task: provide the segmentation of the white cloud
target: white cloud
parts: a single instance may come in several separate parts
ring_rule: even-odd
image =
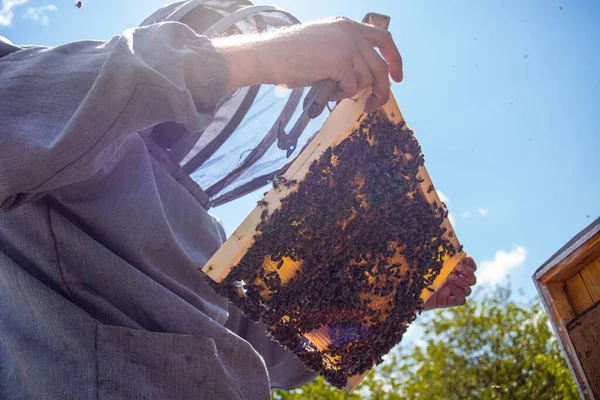
[[[452,226],[455,227],[456,223],[456,221],[455,217],[453,213],[449,212],[448,214],[448,218]]]
[[[468,219],[470,217],[475,214],[479,214],[479,215],[484,217],[488,215],[488,210],[484,208],[480,207],[472,210],[468,210],[461,213],[461,219],[464,220]]]
[[[39,22],[43,25],[48,26],[49,24],[49,18],[47,12],[53,11],[51,12],[57,11],[57,7],[51,4],[38,7],[28,7],[26,11],[23,15],[24,18]]]
[[[0,8],[0,26],[10,26],[14,17],[14,13],[13,13],[12,9],[16,7],[25,4],[30,0],[2,0],[2,5]]]
[[[449,201],[448,197],[442,192],[440,190],[436,190],[437,193],[441,201],[447,204]]]
[[[488,213],[487,209],[483,208],[484,207],[480,207],[473,210],[464,211],[460,214],[461,220],[465,220],[475,213],[485,217]],[[449,198],[442,191],[435,189],[441,201],[447,204],[450,202]],[[456,223],[456,215],[450,212],[448,218],[454,227]]]
[[[436,191],[440,200],[446,204],[450,203],[449,202],[449,198],[441,191],[436,189]],[[455,226],[455,221],[456,221],[455,217],[453,213],[449,212],[448,214],[448,218],[451,224],[451,225]]]
[[[486,283],[490,285],[495,285],[501,282],[509,273],[513,269],[522,266],[526,259],[527,252],[525,248],[521,246],[515,246],[515,248],[508,252],[501,250],[497,251],[493,260],[485,260],[481,262],[477,275],[478,281],[480,283]]]

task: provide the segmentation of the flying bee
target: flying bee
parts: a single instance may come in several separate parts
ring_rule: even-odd
[[[266,207],[268,206],[268,202],[263,199],[262,199],[258,201],[257,200],[257,205],[262,207]]]

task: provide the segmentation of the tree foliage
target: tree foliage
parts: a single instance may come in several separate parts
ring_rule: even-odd
[[[385,362],[369,374],[355,394],[349,395],[330,386],[320,378],[294,391],[273,391],[273,397],[278,400],[325,399],[342,400],[372,399],[383,400],[406,399],[532,399],[547,400],[580,398],[555,336],[549,327],[547,317],[538,301],[523,302],[514,299],[509,287],[498,287],[468,302],[464,306],[423,314],[420,319],[424,330],[424,336],[412,350],[399,349],[388,355]]]

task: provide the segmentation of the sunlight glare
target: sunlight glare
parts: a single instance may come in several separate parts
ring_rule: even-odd
[[[288,96],[289,95],[290,89],[284,87],[278,86],[276,86],[274,90],[275,97],[276,96],[280,98],[284,98]]]

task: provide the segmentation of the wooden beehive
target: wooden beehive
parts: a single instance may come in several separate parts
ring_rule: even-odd
[[[573,238],[535,272],[534,281],[542,301],[565,355],[582,397],[586,399],[600,399],[600,351],[598,347],[600,340],[600,218],[599,218]]]
[[[370,94],[370,89],[365,89],[354,99],[346,99],[340,103],[329,117],[319,133],[293,163],[284,176],[286,180],[304,180],[311,166],[329,147],[335,147],[356,130],[367,116],[363,111],[366,100]],[[217,283],[223,281],[233,269],[237,266],[253,245],[257,227],[261,222],[261,215],[271,214],[281,206],[281,200],[295,190],[295,186],[287,187],[280,185],[265,194],[264,200],[269,204],[265,207],[259,205],[254,209],[227,241],[208,262],[202,270]],[[444,255],[443,266],[427,290],[423,290],[419,295],[424,302],[441,286],[448,276],[465,255],[448,219],[446,214],[441,226],[445,229],[443,239],[458,251]],[[302,260],[296,261],[284,257],[281,268],[275,270],[274,263],[266,259],[263,264],[256,266],[276,274],[283,287],[302,269]],[[420,196],[434,208],[434,202],[437,206],[442,204],[427,172],[424,166],[419,166],[418,177],[422,180],[415,191],[415,196]],[[330,338],[324,329],[316,329],[309,332],[303,332],[303,339],[308,346],[324,352],[331,344]],[[395,124],[403,123],[403,119],[394,97],[379,112],[381,117]],[[349,376],[345,390],[352,391],[369,371]],[[385,307],[385,302],[380,299],[367,299],[378,308]],[[334,364],[336,360],[332,357],[327,361]],[[245,296],[241,289],[238,295]],[[398,260],[390,260],[390,262],[401,262]]]

